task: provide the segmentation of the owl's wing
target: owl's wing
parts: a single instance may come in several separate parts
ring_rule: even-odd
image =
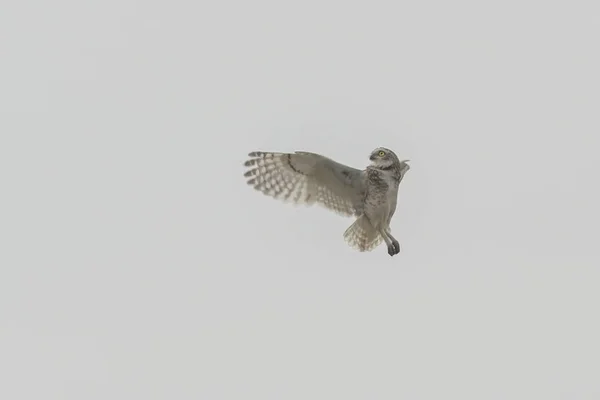
[[[262,152],[252,152],[244,165],[250,168],[243,176],[249,178],[247,183],[265,194],[281,200],[301,204],[311,205],[315,203],[319,203],[331,210],[346,216],[358,215],[362,214],[366,186],[365,175],[364,171],[349,167],[317,154],[306,152],[284,153]]]

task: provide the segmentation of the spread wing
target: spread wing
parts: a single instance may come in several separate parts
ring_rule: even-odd
[[[262,152],[253,152],[249,154],[250,159],[243,164],[250,169],[243,175],[249,179],[247,183],[265,194],[281,200],[301,204],[311,205],[318,203],[340,214],[349,216],[362,214],[363,208],[366,184],[366,175],[363,171],[338,163],[326,157],[317,154],[306,152],[284,153]]]

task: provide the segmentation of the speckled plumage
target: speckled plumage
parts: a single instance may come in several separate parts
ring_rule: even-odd
[[[341,215],[358,217],[356,221],[345,231],[344,238],[350,246],[360,251],[371,251],[385,240],[390,255],[398,254],[400,250],[398,242],[391,234],[390,222],[396,208],[398,187],[404,175],[411,167],[405,161],[401,161],[390,149],[378,148],[371,153],[370,159],[372,163],[363,171],[341,164],[321,155],[307,152],[284,153],[264,152],[252,152],[244,165],[249,168],[244,175],[248,179],[247,183],[266,195],[288,202],[310,205],[317,203]]]

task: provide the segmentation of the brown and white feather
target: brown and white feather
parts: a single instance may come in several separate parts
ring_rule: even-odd
[[[364,172],[338,163],[321,155],[305,152],[285,153],[263,152],[252,152],[244,165],[250,168],[244,175],[248,179],[247,183],[264,194],[286,202],[309,205],[317,203],[339,214],[347,216],[359,215],[362,211],[364,200]]]

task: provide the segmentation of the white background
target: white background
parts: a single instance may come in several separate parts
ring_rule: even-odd
[[[595,1],[318,1],[38,1],[4,1],[0,19],[0,398],[5,399],[580,399],[600,399],[599,191],[597,172],[600,96],[600,7]],[[403,251],[391,259],[383,245],[370,253],[357,253],[345,244],[341,235],[352,222],[320,208],[293,207],[263,196],[245,184],[242,165],[249,151],[313,151],[361,169],[368,164],[368,154],[379,145],[391,148],[412,166],[402,183],[392,229]]]

